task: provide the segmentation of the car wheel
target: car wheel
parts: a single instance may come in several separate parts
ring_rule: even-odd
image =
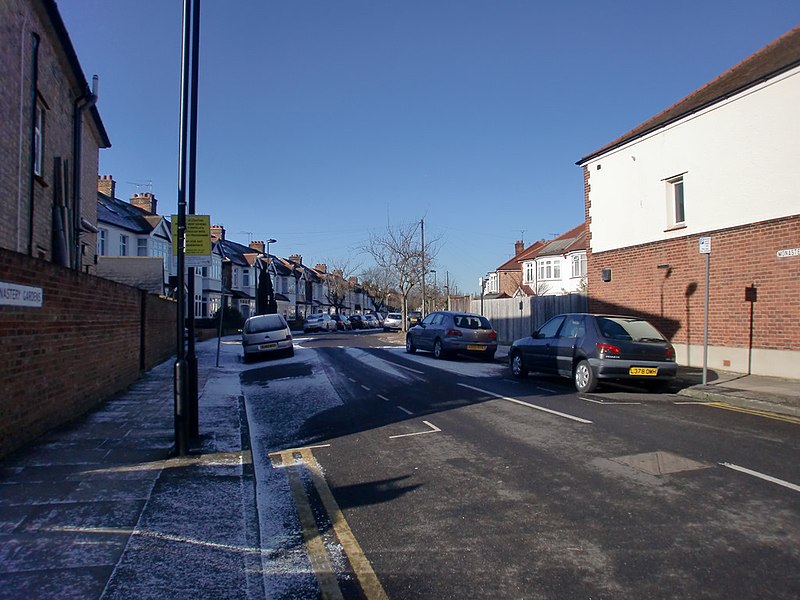
[[[244,364],[248,364],[250,362],[250,358],[249,355],[245,354],[243,354],[243,362]]]
[[[294,355],[294,347],[292,346],[285,351],[285,355],[288,359],[288,357],[293,357]]]
[[[524,367],[522,358],[520,352],[516,352],[512,354],[510,365],[512,375],[516,378],[523,378],[527,376],[528,370]]]
[[[416,351],[416,347],[415,347],[410,335],[406,337],[406,352],[410,354],[414,354]]]
[[[433,354],[436,359],[443,359],[445,356],[445,352],[439,339],[434,342],[433,350]]]
[[[575,368],[574,377],[575,386],[578,391],[582,393],[589,393],[593,391],[597,388],[598,382],[597,378],[592,369],[588,361],[582,359]]]

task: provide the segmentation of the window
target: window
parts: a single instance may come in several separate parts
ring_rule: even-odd
[[[587,265],[587,260],[585,254],[577,254],[572,256],[571,260],[572,270],[572,278],[582,277],[586,275]]]
[[[148,240],[145,238],[137,238],[137,256],[144,257],[148,256]]]
[[[538,270],[539,276],[539,280],[546,280],[559,279],[561,278],[560,267],[560,259],[543,259],[538,262],[539,266]]]
[[[525,262],[524,265],[524,283],[529,284],[534,283],[535,277],[535,262]]]
[[[670,222],[669,226],[677,226],[685,224],[684,182],[684,177],[683,175],[672,178],[666,180],[668,188],[668,206]]]
[[[558,331],[566,317],[562,315],[555,317],[543,325],[537,333],[536,337],[540,339],[555,338]]]
[[[119,256],[127,256],[128,242],[128,235],[120,235]]]
[[[44,141],[44,109],[41,104],[37,103],[35,112],[34,131],[34,175],[41,177],[42,175],[44,149],[43,151]]]
[[[107,230],[103,229],[98,229],[98,237],[97,254],[100,256],[105,256],[107,253]]]
[[[244,269],[243,271],[243,275],[242,284],[245,288],[250,286],[250,274],[249,269]]]

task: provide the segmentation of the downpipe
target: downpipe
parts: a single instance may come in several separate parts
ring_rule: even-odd
[[[98,98],[99,79],[97,75],[93,75],[92,91],[87,91],[75,100],[73,114],[73,164],[72,185],[73,207],[72,222],[73,248],[71,260],[71,267],[76,270],[81,270],[81,257],[82,259],[80,236],[82,230],[81,215],[81,192],[82,144],[83,117],[86,112],[96,105]]]

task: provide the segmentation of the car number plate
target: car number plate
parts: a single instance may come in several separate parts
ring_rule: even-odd
[[[646,367],[630,367],[629,371],[629,375],[636,376],[657,376],[658,372],[658,368]]]
[[[274,348],[278,347],[276,343],[271,343],[267,344],[263,344],[259,346],[260,351],[261,350],[265,350]]]
[[[486,346],[480,345],[467,345],[467,350],[474,351],[482,351],[486,350]]]

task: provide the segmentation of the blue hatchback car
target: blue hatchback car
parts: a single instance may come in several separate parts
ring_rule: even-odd
[[[514,342],[509,353],[509,363],[513,376],[520,378],[531,372],[554,374],[572,378],[578,391],[587,393],[595,390],[600,380],[629,380],[657,389],[677,374],[674,347],[654,326],[644,319],[632,316],[576,313],[558,315],[547,322],[530,336]]]

